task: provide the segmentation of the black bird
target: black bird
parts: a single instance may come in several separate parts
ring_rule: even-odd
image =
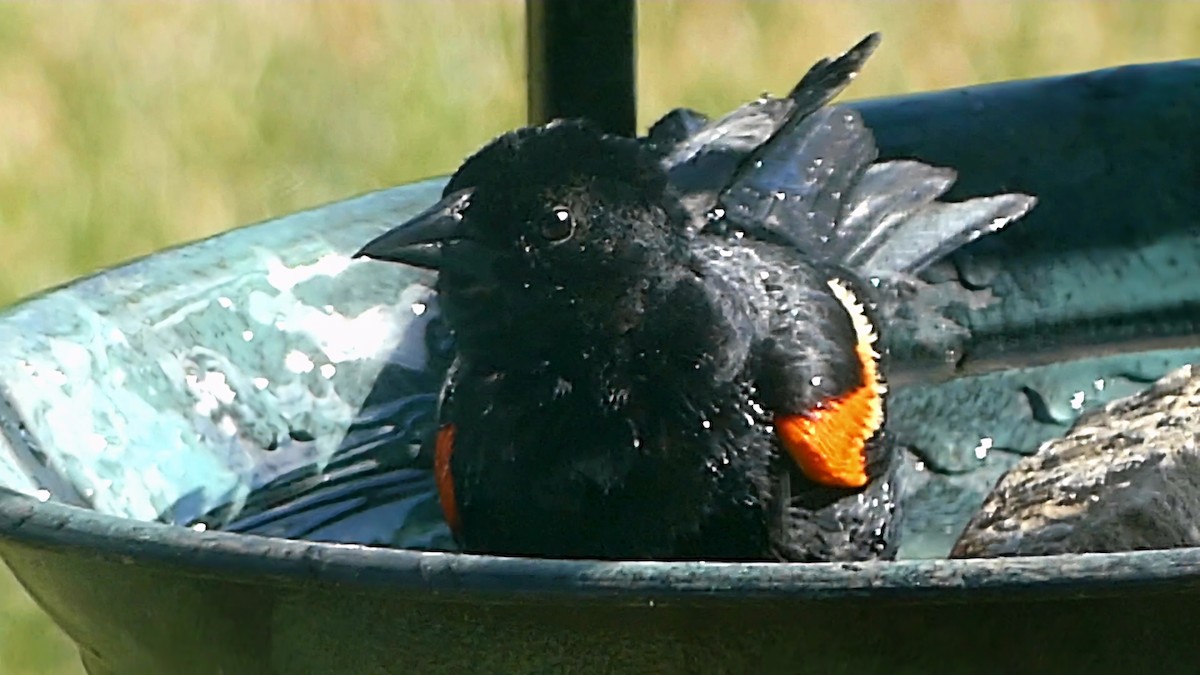
[[[883,437],[885,383],[873,297],[879,284],[894,283],[983,233],[995,231],[1032,208],[1033,198],[1013,193],[952,204],[935,201],[954,181],[954,171],[905,160],[878,162],[873,138],[854,111],[825,105],[850,82],[879,40],[873,34],[838,59],[818,62],[785,99],[763,97],[712,123],[693,111],[675,110],[640,140],[607,135],[577,120],[507,132],[464,162],[434,207],[367,244],[358,255],[434,268],[444,316],[456,339],[457,358],[444,385],[434,460],[443,512],[465,551],[518,555],[584,558],[825,561],[885,558],[894,554],[897,516],[894,449]]]

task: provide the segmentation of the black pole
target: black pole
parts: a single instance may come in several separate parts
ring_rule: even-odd
[[[633,136],[636,130],[635,84],[635,52],[636,10],[634,0],[526,0],[526,20],[528,84],[528,116],[531,124],[540,124],[557,118],[586,117],[610,132]]]

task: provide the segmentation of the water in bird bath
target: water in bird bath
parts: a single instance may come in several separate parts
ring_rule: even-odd
[[[439,198],[442,182],[431,181],[362,197],[169,251],[52,292],[7,310],[0,321],[0,377],[9,408],[0,410],[6,433],[0,459],[0,479],[6,488],[131,519],[385,545],[438,547],[449,543],[414,442],[428,432],[441,373],[424,359],[443,348],[444,335],[427,335],[437,312],[430,275],[401,267],[352,262],[349,257],[361,244]],[[1022,185],[1043,198],[1038,210],[1009,232],[980,241],[967,256],[930,278],[925,294],[943,321],[893,330],[897,368],[889,429],[913,454],[904,489],[908,512],[900,554],[908,558],[943,556],[956,532],[1010,461],[1065,431],[1080,411],[1137,389],[1200,354],[1184,345],[1140,342],[1145,335],[1194,339],[1198,243],[1186,224],[1197,211],[1194,191],[1129,190],[1147,175],[1187,175],[1187,153],[1157,151],[1185,144],[1143,138],[1147,130],[1186,137],[1187,125],[1143,123],[1181,90],[1126,69],[1103,76],[1128,96],[1094,99],[1096,77],[1009,89],[1001,87],[896,107],[866,103],[858,106],[888,156],[928,156],[961,170],[960,194],[989,193],[998,184]],[[1054,163],[1082,146],[1103,154],[1108,172],[1080,182]],[[1068,115],[1081,104],[1090,112],[1076,130],[1050,134],[1030,115]],[[1033,130],[1010,152],[1013,124]],[[989,114],[962,114],[982,104]]]
[[[428,432],[449,349],[429,276],[410,268],[349,261],[348,254],[392,220],[432,202],[441,185],[435,182],[365,196],[313,213],[303,213],[153,257],[33,299],[6,312],[0,325],[6,357],[0,360],[0,374],[11,409],[3,411],[9,439],[0,453],[0,478],[8,489],[129,518],[284,537],[420,548],[452,547],[438,508],[427,464],[416,449]],[[911,382],[895,387],[890,432],[913,451],[903,485],[906,514],[901,557],[942,557],[998,476],[1019,454],[1032,452],[1041,441],[1063,434],[1079,412],[1141,388],[1179,363],[1200,358],[1198,350],[1165,350],[990,372],[938,382]],[[197,283],[156,283],[167,276]],[[221,252],[250,250],[242,259]],[[229,268],[213,275],[214,261]]]

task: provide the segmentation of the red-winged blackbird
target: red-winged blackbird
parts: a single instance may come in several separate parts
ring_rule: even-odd
[[[560,121],[503,134],[466,161],[450,180],[438,205],[364,246],[362,256],[436,268],[443,316],[455,335],[457,357],[443,389],[435,463],[443,511],[464,550],[517,555],[619,559],[854,560],[892,556],[897,513],[894,450],[882,437],[885,390],[872,302],[875,286],[912,274],[972,239],[999,228],[1028,211],[1034,198],[1013,193],[952,204],[934,201],[952,185],[955,172],[910,161],[878,162],[873,138],[854,111],[825,105],[852,79],[879,39],[873,34],[838,59],[818,62],[785,99],[761,98],[712,123],[687,109],[670,113],[641,140],[606,135],[579,121]]]

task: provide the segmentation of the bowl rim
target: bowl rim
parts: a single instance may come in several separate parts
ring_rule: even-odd
[[[1200,591],[1200,547],[1109,553],[1064,554],[1034,557],[882,561],[843,563],[607,561],[521,558],[445,552],[434,552],[286,539],[189,528],[123,518],[33,497],[0,487],[0,549],[24,548],[70,556],[114,560],[127,565],[193,577],[207,577],[260,585],[291,586],[325,584],[372,593],[393,592],[427,595],[448,601],[461,600],[520,603],[552,600],[554,596],[641,604],[658,599],[679,603],[761,600],[821,600],[889,597],[908,601],[935,602],[993,599],[1114,596],[1147,591]]]

